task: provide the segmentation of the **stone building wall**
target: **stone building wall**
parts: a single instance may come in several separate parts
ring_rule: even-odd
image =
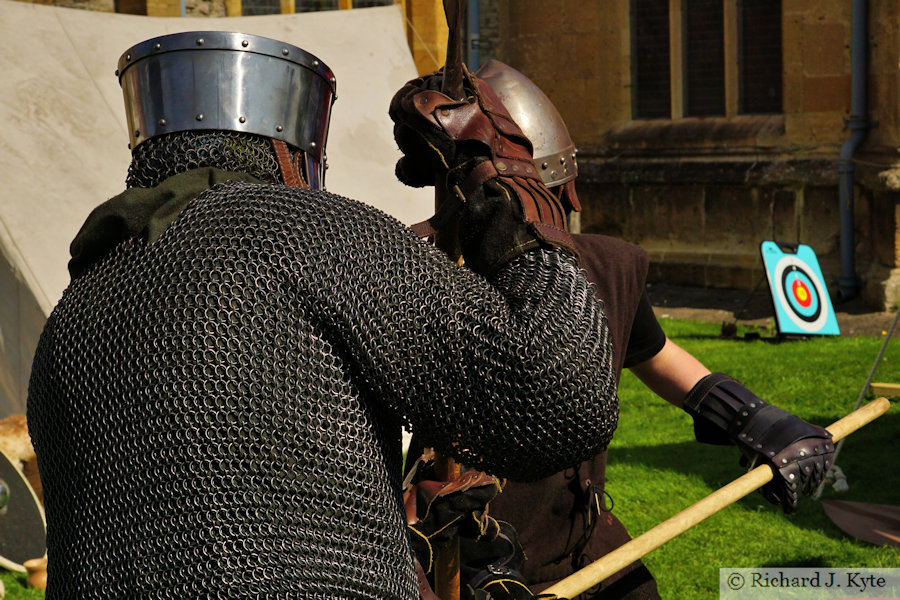
[[[185,0],[185,16],[222,17],[228,16],[226,12],[225,0]],[[148,0],[148,5],[151,4],[152,0]],[[163,0],[154,0],[158,2]]]
[[[105,12],[119,12],[133,14],[146,14],[150,16],[181,16],[181,0],[19,0],[38,4]],[[225,0],[185,0],[185,16],[199,16],[220,17],[227,16]]]
[[[26,2],[43,5],[49,5],[63,7],[97,11],[102,12],[115,12],[114,0],[19,0]]]
[[[584,208],[580,219],[582,231],[612,234],[642,245],[652,255],[652,280],[706,286],[753,289],[764,275],[758,245],[765,240],[808,244],[815,250],[833,296],[840,276],[840,220],[838,163],[841,147],[848,137],[851,78],[850,49],[851,3],[840,0],[782,0],[783,109],[782,114],[648,120],[631,119],[630,0],[600,2],[561,0],[551,6],[537,0],[481,0],[481,58],[495,57],[524,72],[547,93],[566,121],[579,152],[578,193]],[[860,291],[874,307],[890,307],[900,301],[900,118],[900,5],[889,0],[869,1],[868,118],[878,122],[856,154],[853,202],[855,258]]]

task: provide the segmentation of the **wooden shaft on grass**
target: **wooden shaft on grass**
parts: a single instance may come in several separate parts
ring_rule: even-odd
[[[677,514],[542,592],[564,598],[572,598],[594,586],[705,519],[768,483],[773,477],[771,466],[763,465],[754,469]],[[832,434],[834,441],[838,441],[887,412],[891,403],[885,398],[878,398],[836,422],[826,429]]]

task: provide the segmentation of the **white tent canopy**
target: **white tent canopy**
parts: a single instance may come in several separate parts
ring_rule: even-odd
[[[433,206],[432,191],[407,188],[394,179],[393,166],[399,156],[386,112],[392,93],[417,74],[404,35],[400,6],[271,16],[232,18],[156,18],[95,12],[0,0],[0,32],[5,45],[0,60],[3,93],[0,97],[0,258],[0,417],[24,411],[32,355],[44,322],[68,283],[68,245],[93,207],[122,191],[130,156],[121,91],[114,73],[119,55],[137,42],[160,35],[193,30],[235,31],[265,36],[296,45],[319,57],[337,76],[337,95],[327,147],[329,167],[325,184],[330,191],[367,202],[409,224],[427,217]]]

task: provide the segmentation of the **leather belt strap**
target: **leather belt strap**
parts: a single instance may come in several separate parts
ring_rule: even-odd
[[[293,156],[284,141],[280,140],[272,139],[272,143],[284,184],[293,187],[308,189],[309,187],[298,167],[298,155],[302,156],[302,152],[298,152]]]
[[[454,189],[455,194],[447,198],[435,215],[424,221],[415,224],[410,227],[419,238],[426,238],[436,234],[450,218],[455,216],[468,196],[487,181],[499,175],[498,171],[490,160],[486,160],[473,168],[462,183]]]
[[[451,195],[441,205],[436,214],[424,221],[412,225],[411,228],[416,235],[421,238],[426,238],[436,234],[444,225],[444,224],[458,212],[462,205],[462,202],[457,195]]]

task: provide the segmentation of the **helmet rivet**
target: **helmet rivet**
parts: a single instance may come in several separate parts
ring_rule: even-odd
[[[201,113],[199,114],[197,114],[195,118],[196,118],[197,121],[203,121],[204,117],[205,116]]]
[[[497,162],[495,166],[499,171],[503,171],[507,170],[507,164],[501,161],[502,162]]]
[[[161,118],[160,120],[159,118],[158,125],[160,126],[164,126],[168,123],[167,122],[165,118]]]
[[[289,54],[289,50],[286,48],[282,48],[281,52],[282,54],[282,55],[286,56]]]
[[[560,164],[564,165],[566,161],[566,158],[563,156],[561,156],[559,160],[560,160]]]
[[[310,145],[312,148],[316,148],[317,146],[316,142],[311,140]]]
[[[321,63],[317,60],[314,60],[312,65],[318,67],[320,64]]]
[[[204,45],[205,41],[204,38],[198,38],[196,42],[197,45],[200,46]]]
[[[119,71],[120,70],[116,69],[114,74],[117,78],[119,75]]]
[[[156,43],[154,46],[154,50],[159,50],[161,49],[161,45],[160,43]]]
[[[127,54],[125,58],[127,60],[125,61],[130,61],[132,57],[131,54]]]
[[[551,171],[551,178],[555,180],[556,179],[557,179],[559,175],[558,175],[557,171],[553,170],[555,171]]]
[[[135,138],[140,137],[141,133],[140,130],[135,130],[134,135]]]
[[[548,162],[544,161],[543,163],[542,161],[541,168],[543,169],[547,169],[549,165],[548,166]]]
[[[249,41],[247,40],[242,40],[242,44],[241,42],[242,47],[246,47],[249,45]]]
[[[243,124],[244,123],[246,123],[246,117],[242,116],[240,117],[239,118],[239,122]]]
[[[283,126],[279,125],[275,128],[277,132],[282,132],[283,130]]]

